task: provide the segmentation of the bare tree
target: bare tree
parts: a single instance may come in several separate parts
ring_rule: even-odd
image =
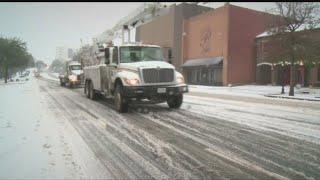
[[[300,32],[303,30],[310,31],[313,29],[318,28],[320,18],[319,3],[307,2],[276,2],[276,8],[269,11],[276,15],[270,24],[270,28],[269,33],[274,35],[273,37],[281,41],[281,50],[282,50],[280,58],[275,58],[276,54],[272,55],[275,61],[290,61],[290,87],[289,96],[294,96],[295,74],[295,65],[302,61],[312,61],[319,60],[316,58],[310,58],[312,53],[317,54],[313,47],[316,47],[319,42],[305,36]]]

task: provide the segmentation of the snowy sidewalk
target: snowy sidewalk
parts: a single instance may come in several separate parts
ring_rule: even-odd
[[[300,94],[299,92],[295,92],[295,95],[294,96],[290,96],[287,94],[283,94],[269,95],[265,95],[266,97],[277,98],[289,99],[298,100],[316,101],[320,102],[320,94],[311,94],[313,93]]]
[[[107,178],[111,176],[105,174],[103,166],[77,132],[71,125],[63,114],[59,113],[59,108],[53,103],[48,101],[49,97],[45,94],[42,87],[39,88],[38,80],[33,77],[28,81],[17,84],[10,83],[6,85],[0,85],[0,97],[1,101],[0,108],[0,179],[76,179],[92,179]]]
[[[271,97],[284,98],[298,100],[302,100],[319,101],[320,103],[320,89],[302,88],[295,88],[295,95],[294,97],[288,96],[289,88],[289,86],[285,86],[285,94],[281,95],[281,86],[273,86],[251,85],[247,85],[230,87],[224,86],[209,86],[193,85],[189,85],[189,89],[190,93],[199,93],[203,94],[203,93],[211,95],[226,95],[238,97],[254,98],[263,99],[270,99]]]

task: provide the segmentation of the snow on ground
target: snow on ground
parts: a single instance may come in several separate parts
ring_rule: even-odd
[[[299,104],[295,107],[289,107],[280,105],[256,103],[241,101],[225,100],[206,97],[201,97],[189,95],[186,95],[184,99],[183,109],[196,113],[204,114],[213,118],[217,118],[246,125],[255,128],[263,130],[276,132],[285,135],[320,144],[320,127],[319,129],[320,121],[319,119],[320,115],[320,110],[299,107]],[[318,102],[309,102],[318,104]]]
[[[196,92],[212,94],[221,94],[226,95],[243,96],[247,97],[264,98],[269,98],[264,96],[288,97],[289,87],[290,86],[285,86],[285,94],[281,96],[281,91],[282,87],[280,86],[262,85],[246,85],[229,87],[227,86],[209,86],[193,85],[189,85],[189,88],[190,92]],[[295,96],[290,98],[300,99],[313,100],[319,100],[320,102],[320,89],[312,88],[297,88],[296,86],[295,91]]]
[[[110,177],[101,170],[103,167],[95,157],[90,149],[65,118],[53,110],[58,108],[47,102],[48,97],[45,96],[38,87],[38,82],[33,76],[30,80],[19,84],[15,83],[4,85],[0,85],[0,97],[1,101],[0,110],[0,179],[43,179],[47,178],[54,179],[95,178],[106,178]]]
[[[41,74],[40,72],[40,76],[46,79],[57,81],[59,81],[59,77],[58,79],[59,74],[57,73],[42,72]]]
[[[59,73],[51,72],[50,73],[51,76],[56,78],[57,80],[59,77]]]
[[[288,94],[284,94],[270,95],[266,95],[267,97],[280,98],[290,99],[303,100],[316,101],[320,101],[320,95],[319,93],[315,94],[311,94],[311,93],[306,94],[300,93],[302,94],[297,93],[296,92],[294,96],[289,96]]]

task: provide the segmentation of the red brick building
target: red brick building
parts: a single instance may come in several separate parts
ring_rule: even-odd
[[[178,5],[174,4],[167,8],[167,12],[151,21],[137,27],[136,30],[136,41],[141,42],[148,44],[153,44],[158,45],[162,47],[164,51],[164,56],[166,60],[171,62],[179,71],[180,67],[183,63],[182,54],[182,40],[183,24],[183,20],[187,19],[195,15],[203,13],[207,11],[212,10],[212,8],[207,7],[194,4],[182,3]]]
[[[182,54],[183,58],[183,72],[187,82],[194,84],[221,85],[236,84],[245,84],[255,82],[256,70],[255,47],[255,39],[257,35],[265,31],[271,15],[266,13],[231,5],[227,3],[226,5],[208,12],[190,18],[184,21]]]
[[[285,60],[285,58],[283,58],[284,63],[280,63],[282,57],[281,53],[285,52],[285,47],[283,49],[281,41],[283,41],[283,35],[277,35],[277,38],[273,35],[268,35],[266,31],[256,37],[256,82],[259,84],[268,84],[279,85],[283,84],[288,85],[290,81],[290,71],[289,60]],[[295,77],[296,83],[305,86],[320,86],[320,65],[315,61],[309,62],[313,60],[308,60],[301,58],[298,64],[295,65],[296,70]],[[298,36],[297,37],[303,36],[306,38],[311,38],[315,42],[319,44],[320,42],[320,29],[316,29],[312,30],[303,30],[296,32]]]

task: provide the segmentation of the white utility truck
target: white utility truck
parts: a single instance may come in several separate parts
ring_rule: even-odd
[[[116,108],[119,112],[127,112],[129,103],[139,102],[160,103],[167,102],[170,108],[179,108],[183,101],[183,93],[188,92],[188,86],[186,85],[182,74],[175,70],[174,66],[164,61],[162,49],[159,46],[133,43],[116,46],[111,45],[107,47],[101,45],[96,53],[96,57],[99,61],[99,65],[91,65],[84,68],[84,73],[85,85],[84,92],[89,99],[96,99],[98,94],[104,95],[105,97],[114,99]]]

